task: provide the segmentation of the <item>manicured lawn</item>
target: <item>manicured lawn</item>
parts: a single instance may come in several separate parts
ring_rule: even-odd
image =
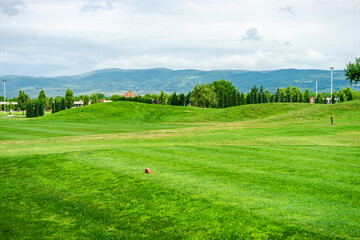
[[[115,103],[76,109],[38,119],[10,118],[0,118],[1,129],[0,134],[0,239],[42,238],[187,239],[360,239],[360,102],[351,102],[333,106],[301,104],[271,104],[244,106],[220,110],[148,105],[133,103]],[[145,167],[151,168],[152,174],[144,174]],[[334,118],[336,124],[330,126],[330,115]],[[104,106],[101,113],[94,110]]]

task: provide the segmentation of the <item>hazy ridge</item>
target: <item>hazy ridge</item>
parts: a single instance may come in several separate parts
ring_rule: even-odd
[[[219,70],[205,71],[189,69],[190,70],[174,70],[163,68],[156,68],[152,69],[138,69],[134,70],[112,69],[102,69],[74,76],[42,77],[20,76],[13,75],[1,76],[2,79],[7,79],[6,88],[8,97],[16,97],[20,88],[32,97],[36,97],[41,89],[44,89],[47,96],[51,96],[64,95],[65,90],[68,88],[72,89],[75,95],[86,94],[97,92],[101,92],[107,95],[122,94],[126,92],[130,89],[138,94],[157,93],[163,90],[166,92],[187,92],[193,88],[193,86],[199,83],[207,83],[217,80],[224,79],[232,82],[241,91],[247,92],[255,84],[258,86],[262,85],[272,92],[278,87],[285,87],[290,85],[299,87],[303,90],[307,88],[311,91],[315,91],[315,84],[314,80],[318,77],[318,91],[326,92],[330,92],[330,71],[326,70],[306,69],[287,69],[267,71],[225,70]],[[342,70],[334,71],[334,91],[349,86],[348,81],[346,81]],[[352,88],[359,90],[360,86],[352,86]]]

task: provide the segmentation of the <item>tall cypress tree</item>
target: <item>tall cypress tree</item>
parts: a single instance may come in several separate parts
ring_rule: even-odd
[[[251,100],[252,99],[251,92],[247,93],[249,94],[246,94],[245,98],[246,104],[251,104],[252,103]]]
[[[245,95],[242,91],[241,93],[240,98],[240,105],[245,105],[246,101],[245,99]]]
[[[259,97],[259,103],[264,103],[264,92],[263,85],[261,85]]]
[[[65,110],[66,109],[65,100],[64,98],[61,98],[60,107],[61,105],[60,110]]]
[[[310,96],[309,89],[307,88],[304,93],[304,102],[306,103],[310,103]]]
[[[38,117],[39,115],[39,109],[41,106],[41,105],[37,99],[34,101],[34,117]]]
[[[255,84],[254,86],[251,90],[252,96],[251,95],[252,99],[252,103],[258,103],[258,90]]]
[[[292,97],[290,85],[287,89],[285,98],[285,102],[292,102]]]
[[[285,92],[281,90],[280,98],[280,102],[285,102],[285,97],[286,93],[283,93]]]
[[[237,95],[236,90],[233,90],[232,94],[231,95],[231,106],[237,106]]]
[[[278,87],[276,94],[275,102],[281,102],[281,92],[279,88]]]
[[[170,104],[176,106],[178,106],[178,95],[177,97],[176,92],[174,92],[171,98]]]
[[[241,105],[241,95],[239,91],[237,91],[237,106]]]

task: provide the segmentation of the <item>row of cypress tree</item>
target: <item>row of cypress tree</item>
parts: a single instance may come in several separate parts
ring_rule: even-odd
[[[44,116],[44,113],[45,105],[37,99],[33,101],[29,101],[26,105],[26,117],[35,117]]]

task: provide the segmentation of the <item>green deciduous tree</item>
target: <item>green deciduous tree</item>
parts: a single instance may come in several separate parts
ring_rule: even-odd
[[[43,116],[44,110],[45,109],[47,100],[44,90],[40,90],[37,100],[36,102],[35,100],[35,109],[37,106],[39,115],[35,117],[42,116]],[[43,108],[43,110],[40,110],[40,108]]]
[[[19,109],[23,111],[23,115],[26,108],[27,104],[30,100],[29,96],[23,91],[21,89],[19,92],[18,101],[18,105]]]
[[[167,96],[165,92],[161,90],[161,92],[159,96],[159,99],[158,104],[165,105],[166,105],[167,101]]]
[[[92,94],[91,98],[92,100],[91,104],[95,104],[100,102],[99,101],[97,94]]]
[[[353,63],[349,62],[347,65],[346,69],[344,69],[345,73],[345,76],[348,81],[349,79],[350,84],[357,83],[360,81],[360,58],[355,58],[355,62]]]
[[[68,109],[72,108],[74,105],[74,101],[73,94],[72,90],[68,88],[65,93],[65,107]]]
[[[89,105],[90,97],[86,94],[83,98],[83,105],[85,106]]]
[[[318,93],[316,100],[316,103],[323,104],[324,102],[323,101],[323,97],[321,93]]]
[[[47,108],[52,110],[54,105],[54,101],[53,97],[50,97],[48,101],[48,103]]]
[[[206,108],[214,107],[217,105],[215,93],[214,88],[216,88],[212,85],[208,85],[204,83],[203,84],[199,84],[195,86],[191,94],[190,101],[196,106]]]

